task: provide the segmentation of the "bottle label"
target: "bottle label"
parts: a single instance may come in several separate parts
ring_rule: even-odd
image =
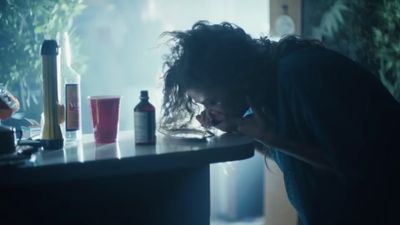
[[[155,141],[155,112],[134,112],[134,121],[135,139],[135,143],[144,143],[142,144],[149,143],[154,143]]]
[[[66,84],[65,89],[66,114],[66,131],[75,131],[79,130],[79,123],[80,125],[79,116],[79,107],[80,109],[79,100],[79,88],[78,84]]]

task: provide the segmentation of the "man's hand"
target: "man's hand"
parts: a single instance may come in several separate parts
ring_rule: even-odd
[[[265,109],[261,109],[255,106],[249,98],[247,98],[247,103],[252,108],[253,114],[243,118],[237,119],[237,130],[241,133],[258,141],[264,144],[269,145],[275,144],[276,140],[276,135],[273,128],[273,121],[272,116],[265,112]]]
[[[263,117],[262,119],[256,111],[253,115],[243,118],[239,119],[237,123],[237,131],[247,136],[262,142],[271,142],[274,136],[273,133]],[[268,144],[270,143],[266,143],[264,144]]]
[[[224,113],[211,109],[207,109],[203,111],[202,110],[201,114],[196,116],[196,118],[200,123],[203,127],[207,128],[214,127],[225,132],[232,132],[237,131],[237,118],[233,118],[228,116]]]

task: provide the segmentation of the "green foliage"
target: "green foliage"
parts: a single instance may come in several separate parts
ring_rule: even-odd
[[[73,19],[82,12],[85,7],[82,0],[1,0],[0,6],[0,83],[4,83],[10,91],[19,93],[24,111],[41,103],[41,61],[40,48],[44,39],[56,39],[57,33],[67,32],[74,33],[73,26]],[[79,46],[79,39],[76,35],[72,35],[71,39],[74,55],[79,58],[78,50]],[[74,65],[81,74],[84,68],[83,64]],[[79,59],[75,61],[81,62]]]
[[[319,23],[313,26],[310,36],[323,41],[326,46],[338,51],[363,65],[371,71],[379,76],[383,83],[399,102],[400,100],[400,36],[397,34],[400,29],[400,1],[386,0],[376,0],[372,1],[358,0],[339,0],[331,1],[321,0],[317,2],[313,1],[315,9],[321,8],[325,9],[318,19]]]
[[[349,9],[343,1],[339,0],[338,0],[324,13],[321,19],[319,26],[313,28],[313,37],[320,40],[325,36],[332,38],[337,31],[339,30],[342,25],[344,21],[343,16],[344,12],[348,11]]]
[[[400,30],[400,1],[391,1],[385,0],[379,11],[379,14],[381,18],[379,25],[373,28],[373,40],[375,45],[376,51],[376,56],[378,59],[380,64],[379,71],[379,75],[382,81],[392,94],[400,101],[400,36],[397,34]]]

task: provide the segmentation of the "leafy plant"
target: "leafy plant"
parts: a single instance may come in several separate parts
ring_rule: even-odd
[[[380,0],[371,1],[359,0],[341,0],[329,1],[321,0],[317,2],[313,1],[313,6],[315,10],[324,9],[324,12],[319,14],[319,18],[313,18],[315,21],[307,21],[311,26],[306,35],[322,40],[326,46],[340,52],[358,62],[380,77],[382,82],[394,96],[400,102],[400,38],[397,33],[400,28],[400,1]]]
[[[74,34],[73,25],[73,19],[82,12],[85,7],[82,0],[56,0],[58,1],[44,0],[39,1],[31,0],[1,0],[0,6],[0,83],[4,83],[9,90],[18,96],[24,111],[31,109],[32,110],[41,104],[41,90],[42,84],[40,47],[44,39],[56,39],[57,33],[68,32]],[[74,56],[78,57],[79,39],[76,35],[72,35],[71,40],[74,52]],[[74,66],[79,72],[83,73],[84,68],[83,63]],[[75,62],[82,62],[80,59]]]
[[[332,6],[324,13],[320,21],[320,22],[319,26],[314,27],[312,31],[312,36],[317,39],[321,40],[325,36],[331,38],[335,35],[342,25],[344,21],[343,20],[343,16],[344,12],[348,11],[349,9],[346,5],[342,0],[337,0],[339,1],[334,2]]]
[[[400,101],[400,37],[398,33],[400,29],[400,1],[392,1],[384,0],[380,10],[379,9],[379,14],[381,18],[379,25],[373,28],[373,40],[375,45],[376,51],[376,56],[379,61],[379,74],[380,78],[385,85],[392,94]]]

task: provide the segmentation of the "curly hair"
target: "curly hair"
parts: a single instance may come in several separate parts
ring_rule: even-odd
[[[276,60],[294,49],[311,46],[319,46],[319,42],[307,41],[295,36],[287,36],[278,42],[274,42],[265,37],[254,39],[238,26],[231,23],[225,22],[218,24],[210,24],[206,21],[198,21],[188,31],[179,31],[165,32],[160,36],[169,36],[170,53],[164,56],[164,67],[165,71],[163,76],[164,82],[161,124],[160,128],[168,130],[185,127],[191,122],[199,107],[185,92],[191,88],[218,88],[222,86],[226,88],[238,88],[255,97],[260,95],[259,91],[266,88],[255,88],[262,84],[273,82],[273,76],[268,76],[264,74],[274,74]]]

